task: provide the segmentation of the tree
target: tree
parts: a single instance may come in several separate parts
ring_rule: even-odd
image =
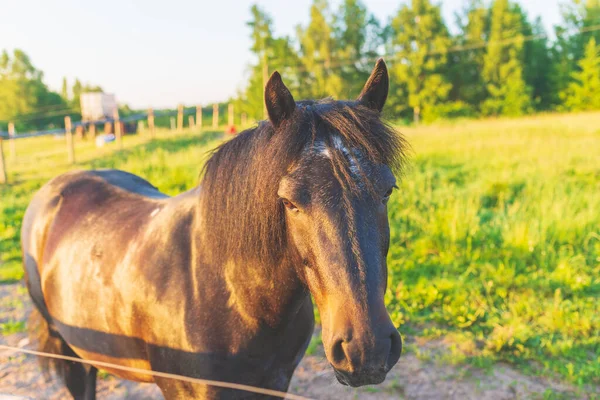
[[[80,110],[80,98],[81,94],[83,91],[83,86],[79,79],[76,78],[74,83],[72,87],[72,99],[71,103],[74,108],[78,110]]]
[[[383,43],[380,24],[374,16],[370,14],[364,4],[358,0],[346,0],[341,4],[334,20],[334,34],[336,50],[335,52],[340,61],[339,70],[343,84],[342,90],[344,98],[355,98],[360,92],[364,83],[369,77],[374,61],[378,54],[377,50]]]
[[[600,31],[595,31],[585,32],[586,29],[597,25],[600,20],[600,0],[572,0],[562,5],[562,11],[564,22],[563,28],[560,32],[562,38],[568,42],[569,51],[572,53],[573,58],[577,60],[583,57],[586,45],[591,36],[600,44]]]
[[[574,72],[572,76],[573,80],[561,94],[564,104],[564,108],[568,110],[585,110],[600,109],[600,45],[597,44],[595,38],[591,37],[585,49],[584,57],[578,62],[579,70]]]
[[[256,87],[263,88],[268,77],[268,52],[273,40],[272,29],[272,18],[255,4],[251,8],[252,19],[247,24],[251,29],[251,35],[252,43],[251,50],[257,57],[261,72],[260,79],[261,85]],[[257,76],[253,78],[256,80]],[[263,96],[261,95],[261,101]],[[265,112],[263,107],[263,113]]]
[[[553,88],[551,82],[551,77],[553,69],[553,61],[550,52],[550,48],[547,37],[541,18],[537,17],[532,26],[528,22],[524,13],[522,16],[522,24],[525,28],[525,35],[536,38],[526,42],[524,48],[524,57],[525,61],[524,70],[524,78],[526,83],[531,89],[531,94],[535,107],[539,110],[546,110],[550,108],[552,102],[553,92]]]
[[[42,72],[36,69],[32,64],[28,56],[21,50],[15,49],[11,57],[6,51],[3,52],[0,64],[0,118],[5,119],[13,119],[21,114],[31,113],[36,108],[38,101],[38,95],[41,89],[45,87],[42,81]]]
[[[63,99],[67,102],[69,101],[69,96],[67,79],[68,78],[64,77],[63,78],[61,90],[61,95]]]
[[[70,102],[71,108],[75,111],[79,113],[81,112],[81,103],[80,99],[82,93],[97,92],[103,92],[103,89],[99,86],[88,84],[82,84],[80,80],[76,78],[74,83],[72,87],[72,98]]]
[[[50,108],[59,109],[66,104],[59,95],[50,91],[43,81],[43,73],[35,68],[27,54],[16,48],[11,55],[4,50],[0,58],[0,120],[5,122],[14,121],[18,130],[39,129],[49,125],[60,123],[60,117],[54,112],[38,112],[42,106],[46,111]]]
[[[489,27],[489,9],[484,6],[481,0],[470,0],[463,12],[456,16],[459,33],[455,40],[456,45],[465,50],[453,53],[449,59],[450,67],[450,79],[453,84],[453,88],[449,98],[455,101],[464,101],[477,109],[486,97],[486,88],[482,76],[485,52],[484,44],[488,41]]]
[[[264,86],[265,82],[262,62],[259,62],[249,67],[249,73],[248,82],[244,90],[239,91],[235,104],[237,110],[257,119],[264,119]],[[270,47],[266,57],[266,61],[268,68],[268,73],[278,70],[285,80],[288,87],[295,92],[299,86],[297,75],[291,73],[290,65],[296,66],[299,62],[288,37],[283,38],[272,38]]]
[[[560,95],[570,83],[572,74],[577,70],[577,62],[584,56],[585,46],[591,37],[595,38],[596,43],[600,43],[600,30],[587,30],[600,22],[600,0],[572,0],[561,5],[562,23],[554,28],[556,38],[551,49],[550,55],[553,67],[550,80],[553,92],[552,105],[560,107],[562,99]]]
[[[337,48],[327,0],[314,0],[310,10],[310,21],[306,28],[298,27],[297,32],[300,44],[300,58],[302,65],[301,78],[304,84],[301,88],[301,97],[310,98],[320,98],[328,96],[339,97],[342,93],[342,79],[333,66],[338,55],[335,53]]]
[[[492,7],[490,27],[489,42],[484,60],[484,66],[482,75],[487,85],[488,98],[484,102],[481,109],[485,115],[508,115],[515,116],[522,115],[531,111],[530,87],[526,84],[523,71],[524,67],[524,54],[523,13],[519,6],[506,0],[495,0]]]
[[[266,12],[255,4],[251,8],[251,20],[246,24],[251,30],[250,36],[252,41],[251,50],[255,57],[254,63],[249,66],[248,83],[244,89],[239,91],[235,104],[237,110],[257,119],[262,119],[264,115],[264,86],[269,73],[275,70],[280,72],[291,90],[296,90],[299,86],[298,75],[291,73],[289,66],[296,66],[299,62],[298,57],[293,48],[290,39],[286,37],[276,39],[273,35],[272,19]]]
[[[391,23],[392,33],[392,46],[394,50],[396,61],[392,68],[396,83],[391,95],[393,107],[398,112],[405,108],[406,100],[413,113],[415,121],[419,121],[421,113],[427,118],[427,112],[431,110],[437,105],[446,101],[452,85],[446,81],[447,63],[447,52],[451,43],[449,33],[442,19],[440,7],[432,4],[429,0],[412,0],[410,4],[402,6]]]

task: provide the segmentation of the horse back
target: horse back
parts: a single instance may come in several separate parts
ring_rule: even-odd
[[[123,255],[129,244],[143,228],[143,223],[154,210],[162,206],[167,197],[146,181],[132,174],[115,170],[72,172],[56,177],[45,185],[35,194],[24,216],[21,235],[26,284],[32,300],[52,329],[63,335],[69,344],[74,344],[70,339],[76,338],[72,325],[74,321],[83,326],[94,326],[104,331],[101,314],[92,305],[99,300],[92,293],[92,287],[97,287],[100,294],[103,286],[112,285],[118,258]],[[121,352],[126,357],[139,360],[144,354],[144,343],[127,343],[121,340],[113,340],[111,352]],[[136,363],[131,366],[147,367]],[[91,300],[86,303],[86,296]]]
[[[43,186],[34,196],[27,209],[23,219],[21,235],[21,240],[24,257],[26,272],[31,272],[32,258],[39,263],[43,258],[43,250],[46,246],[50,228],[60,210],[66,211],[67,216],[75,219],[88,217],[111,203],[115,204],[127,198],[131,201],[136,201],[141,205],[147,204],[153,200],[169,197],[159,192],[157,188],[138,176],[120,170],[97,170],[93,171],[78,171],[66,173],[53,179]],[[60,224],[66,227],[67,223],[63,220]]]

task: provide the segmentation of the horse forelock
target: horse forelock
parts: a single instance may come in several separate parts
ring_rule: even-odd
[[[358,188],[356,176],[364,173],[360,167],[363,160],[387,165],[397,172],[401,170],[407,147],[403,137],[381,119],[379,113],[355,102],[345,102],[326,99],[319,101],[301,101],[290,119],[283,122],[276,131],[270,123],[262,122],[256,127],[241,133],[236,137],[218,147],[204,166],[202,184],[201,207],[203,226],[203,235],[211,249],[213,261],[222,264],[232,259],[258,262],[263,265],[277,265],[286,254],[287,242],[284,207],[277,197],[279,181],[311,151],[317,151],[329,158],[335,176],[345,190],[352,191]]]

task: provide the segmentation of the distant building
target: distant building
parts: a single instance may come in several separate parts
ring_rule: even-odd
[[[82,93],[80,97],[82,119],[85,121],[96,121],[106,119],[112,119],[117,106],[115,95],[111,94],[96,92],[92,92],[88,93]]]

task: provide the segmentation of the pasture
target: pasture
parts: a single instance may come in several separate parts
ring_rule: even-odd
[[[405,352],[421,358],[434,357],[436,362],[454,365],[468,364],[485,369],[506,361],[526,374],[543,375],[597,393],[600,385],[600,315],[598,311],[600,291],[600,113],[538,116],[518,119],[466,121],[400,129],[412,145],[411,158],[390,201],[391,250],[388,257],[389,279],[386,300],[392,319],[406,340]],[[72,168],[119,168],[141,176],[172,196],[196,185],[208,150],[219,144],[223,136],[214,132],[189,132],[183,135],[162,131],[153,141],[143,137],[124,137],[124,151],[117,152],[111,145],[97,150],[92,142],[77,142],[77,166],[67,165],[63,141],[48,137],[16,141],[16,159],[8,159],[9,185],[0,186],[0,283],[11,284],[22,278],[19,238],[21,220],[32,194],[49,179]],[[24,329],[23,322],[2,319],[1,331],[5,336]],[[445,352],[425,352],[429,342],[442,345]],[[318,338],[309,349],[318,352]]]

